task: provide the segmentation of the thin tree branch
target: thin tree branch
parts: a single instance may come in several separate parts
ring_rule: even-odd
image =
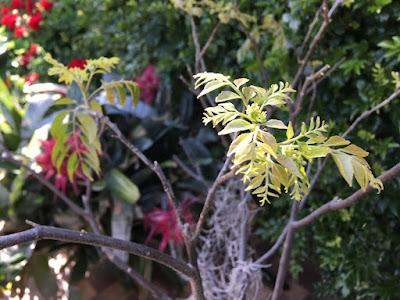
[[[313,19],[312,21],[309,25],[306,35],[303,41],[299,51],[299,55],[300,57],[303,53],[304,49],[306,45],[309,41],[313,32],[314,28],[318,21],[319,16],[321,12],[321,7],[320,7],[315,14]]]
[[[288,225],[286,225],[282,231],[280,235],[271,248],[264,254],[259,258],[257,259],[255,263],[257,264],[261,264],[265,261],[269,259],[277,252],[284,241],[287,233],[288,231]]]
[[[220,183],[220,179],[225,173],[228,168],[231,161],[231,157],[228,157],[226,160],[213,184],[209,190],[206,198],[205,203],[200,214],[198,222],[197,222],[195,231],[192,237],[192,242],[195,243],[199,236],[205,224],[206,218],[208,214],[212,207],[213,199],[214,201],[214,196]]]
[[[203,58],[203,57],[210,46],[215,37],[216,34],[221,24],[219,21],[213,29],[206,43],[201,50],[197,59],[196,57],[196,64],[198,64],[198,60],[204,59]]]
[[[291,226],[295,229],[298,229],[307,225],[313,222],[327,213],[333,211],[348,207],[357,203],[374,190],[370,185],[365,190],[361,189],[354,193],[350,196],[343,200],[336,198],[323,205],[305,217],[297,221],[292,222]],[[384,183],[389,182],[395,178],[400,176],[400,162],[377,178]]]
[[[292,205],[291,214],[286,236],[281,257],[280,258],[279,267],[275,284],[271,300],[280,300],[287,271],[291,252],[294,234],[294,230],[291,225],[291,224],[296,218],[299,206],[299,202],[295,201]]]
[[[205,71],[206,67],[203,59],[201,55],[201,48],[198,34],[196,25],[193,16],[190,16],[191,28],[192,38],[194,43],[195,49],[195,73],[199,73],[200,70]]]
[[[323,77],[330,68],[330,65],[326,65],[316,72],[306,77],[306,79],[299,93],[298,93],[296,101],[291,105],[291,111],[290,118],[293,125],[295,121],[295,120],[297,116],[300,112],[302,108],[304,99],[306,95],[306,90],[308,89],[309,85],[313,83],[317,80]]]
[[[400,88],[394,91],[389,97],[377,105],[373,107],[369,110],[363,112],[358,118],[354,120],[350,127],[343,133],[342,137],[346,137],[350,132],[354,130],[354,129],[362,120],[366,118],[373,113],[377,111],[384,106],[388,104],[398,97],[400,94]]]
[[[205,180],[203,176],[195,172],[181,160],[178,156],[174,155],[173,154],[173,158],[174,160],[183,171],[189,176],[196,180],[201,182],[202,183],[207,187],[209,186],[209,183]]]
[[[313,83],[313,86],[309,87],[305,94],[306,95],[313,91],[314,87],[317,87],[321,82],[327,78],[340,67],[340,66],[346,59],[347,58],[343,57],[335,63],[332,68],[331,68],[326,72],[324,76],[323,76],[319,79]]]
[[[328,12],[327,2],[328,1],[324,0],[322,5],[321,12],[323,17],[323,21],[317,33],[312,41],[308,50],[306,54],[302,60],[301,59],[301,64],[296,74],[292,83],[292,87],[296,87],[303,73],[306,66],[310,60],[317,46],[321,40],[325,33],[330,23],[332,15],[334,14],[336,10],[342,2],[344,0],[336,0],[330,10]]]
[[[1,236],[0,237],[0,250],[9,247],[31,241],[46,240],[44,239],[61,241],[88,245],[100,247],[104,247],[119,250],[157,262],[164,265],[189,278],[193,279],[197,277],[195,270],[184,262],[155,249],[139,244],[102,235],[54,227],[41,225],[35,225],[34,228],[17,233]]]

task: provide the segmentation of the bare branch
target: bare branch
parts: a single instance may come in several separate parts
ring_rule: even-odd
[[[279,249],[285,239],[286,235],[288,231],[288,225],[286,225],[282,231],[280,235],[271,248],[264,254],[259,258],[257,259],[255,263],[260,264],[272,257]]]
[[[299,202],[294,201],[292,205],[291,214],[288,228],[282,254],[280,258],[279,267],[277,277],[274,288],[271,300],[280,300],[281,296],[288,266],[291,252],[294,233],[294,229],[289,224],[295,220],[298,212]]]
[[[213,29],[206,43],[201,50],[197,59],[196,57],[196,64],[198,64],[198,60],[204,59],[203,58],[203,57],[210,46],[215,37],[216,34],[221,24],[219,21],[216,26]]]
[[[324,76],[323,76],[319,79],[317,81],[313,82],[313,86],[309,87],[307,91],[306,90],[305,95],[307,95],[324,80],[330,76],[333,72],[335,72],[346,59],[347,58],[343,57],[335,63],[332,68],[331,68],[326,72]]]
[[[307,216],[297,221],[292,222],[291,226],[295,229],[298,229],[307,225],[313,222],[322,216],[331,211],[333,211],[348,207],[357,203],[374,190],[370,185],[365,190],[361,189],[354,193],[350,196],[343,200],[335,198],[314,211]],[[400,175],[400,162],[393,167],[378,177],[383,183],[389,182]]]
[[[199,174],[195,172],[181,160],[178,156],[174,155],[173,154],[173,158],[174,160],[183,171],[189,176],[196,180],[202,182],[207,188],[209,185],[209,183]]]
[[[209,190],[202,210],[200,214],[198,222],[197,222],[195,231],[192,237],[192,242],[195,242],[199,236],[205,224],[205,221],[208,214],[212,207],[213,199],[214,201],[214,196],[220,183],[219,179],[223,176],[228,168],[231,161],[231,157],[230,157],[226,159],[226,160],[213,184]]]
[[[32,229],[31,229],[17,233],[1,236],[0,237],[0,250],[9,247],[31,241],[46,240],[44,239],[61,241],[88,245],[100,247],[104,247],[119,250],[157,262],[166,266],[187,277],[192,279],[196,278],[197,274],[194,269],[182,261],[174,258],[160,251],[143,245],[102,235],[89,233],[82,231],[76,231],[49,226],[37,225]]]
[[[317,33],[312,41],[308,50],[306,54],[302,60],[301,59],[301,64],[296,74],[292,83],[292,87],[296,87],[303,73],[306,66],[310,60],[317,46],[321,40],[325,33],[330,23],[330,19],[343,0],[336,0],[330,10],[328,12],[327,2],[328,1],[324,0],[322,5],[321,12],[323,16],[323,21]]]
[[[373,107],[369,110],[368,111],[364,111],[351,125],[345,132],[342,136],[342,137],[346,137],[350,132],[354,130],[354,129],[362,120],[366,118],[370,115],[391,102],[395,99],[400,95],[400,88],[394,91],[389,97],[377,105]]]
[[[300,112],[302,108],[303,102],[306,95],[306,92],[310,84],[314,83],[317,80],[323,77],[330,68],[330,65],[326,65],[316,72],[306,77],[306,79],[299,93],[298,93],[296,101],[292,104],[291,109],[291,113],[290,115],[292,124],[294,124],[295,120],[297,116]]]

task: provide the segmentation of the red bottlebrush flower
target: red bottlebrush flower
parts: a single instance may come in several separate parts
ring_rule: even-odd
[[[140,88],[141,91],[140,96],[147,104],[151,104],[153,102],[158,90],[160,81],[160,77],[157,74],[154,65],[148,65],[145,69],[141,75],[135,78],[135,82],[137,83]]]
[[[42,14],[39,12],[35,12],[31,17],[28,22],[29,27],[33,30],[36,31],[40,29],[40,24],[43,18]]]
[[[47,0],[42,0],[40,3],[40,4],[45,10],[49,12],[50,11],[53,9],[54,4],[51,2]]]
[[[164,251],[170,241],[177,245],[181,245],[184,239],[182,230],[179,225],[178,218],[175,211],[173,209],[170,202],[166,211],[158,208],[153,209],[144,215],[144,228],[150,227],[150,231],[146,239],[145,244],[149,242],[155,234],[161,234],[162,238],[159,247],[159,251]],[[190,204],[194,203],[193,199],[187,199],[182,202],[180,209],[183,214],[185,223],[193,224],[193,217],[189,209]]]
[[[169,241],[171,241],[176,244],[182,244],[183,240],[183,233],[179,225],[176,214],[170,206],[169,210],[165,211],[158,208],[156,208],[145,214],[144,219],[144,225],[146,228],[150,226],[150,232],[146,239],[145,244],[146,244],[151,240],[154,235],[158,233],[162,235],[162,239],[158,249],[163,252],[167,246]]]
[[[8,14],[10,11],[9,7],[8,7],[5,6],[1,8],[1,14],[4,15]]]
[[[30,85],[32,84],[39,79],[40,75],[38,73],[34,72],[30,74],[24,78],[25,84]]]
[[[23,26],[16,26],[14,30],[14,33],[16,37],[22,37],[27,35],[28,33],[26,27],[22,25]]]
[[[13,9],[20,9],[25,7],[25,6],[22,0],[11,0],[10,8]]]
[[[87,63],[86,59],[78,58],[72,58],[68,65],[68,68],[75,68],[84,69]]]
[[[51,159],[52,152],[56,143],[56,139],[52,138],[42,142],[42,152],[40,155],[36,156],[35,160],[41,167],[43,172],[46,179],[49,180],[54,176],[54,186],[58,189],[65,193],[66,193],[69,180],[68,178],[67,165],[68,160],[70,156],[74,153],[79,153],[81,154],[87,151],[85,145],[81,142],[80,137],[80,132],[76,131],[71,135],[67,141],[67,143],[70,147],[68,153],[65,157],[61,165],[60,170],[57,170]],[[75,193],[78,193],[77,180],[79,178],[83,180],[87,179],[81,170],[82,162],[79,162],[78,168],[76,170],[71,183]]]
[[[21,16],[18,14],[6,14],[8,15],[4,15],[1,19],[1,24],[6,26],[10,29],[14,29],[17,19]]]

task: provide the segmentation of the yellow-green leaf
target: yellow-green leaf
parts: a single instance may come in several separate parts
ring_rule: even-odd
[[[267,121],[266,124],[267,127],[279,129],[287,129],[288,127],[280,120],[275,119],[271,119]]]
[[[67,164],[67,174],[70,181],[71,182],[73,182],[74,179],[74,175],[76,170],[78,166],[78,157],[77,153],[73,153],[69,158]]]
[[[294,136],[294,132],[293,127],[291,122],[290,121],[287,128],[286,135],[288,140],[292,138]]]
[[[118,93],[119,99],[119,103],[120,101],[121,106],[125,106],[126,96],[125,90],[124,89],[122,85],[120,84],[119,83],[116,87]]]
[[[354,173],[354,170],[352,166],[351,160],[352,160],[351,156],[345,154],[339,153],[333,153],[332,156],[338,168],[340,173],[342,176],[346,181],[351,188],[352,184],[352,181]]]
[[[340,149],[342,151],[351,154],[361,157],[365,157],[368,156],[369,153],[361,148],[353,144],[350,145],[344,148]]]
[[[91,143],[96,139],[97,135],[97,126],[96,122],[93,117],[87,114],[83,113],[79,113],[78,112],[77,117],[81,126],[80,127],[82,131],[87,138],[89,143]]]
[[[104,88],[106,94],[106,98],[109,103],[113,105],[115,104],[115,95],[113,89],[110,85],[105,85]]]
[[[239,78],[233,81],[233,83],[237,86],[235,87],[239,88],[243,85],[247,83],[250,80],[246,78]]]
[[[92,110],[101,114],[103,114],[102,106],[96,101],[94,100],[93,99],[90,103],[90,107]]]
[[[63,122],[70,111],[68,110],[63,110],[65,111],[61,111],[54,119],[52,123],[50,131],[52,135],[55,139],[59,139],[63,137],[65,135],[68,128],[68,124],[63,123]]]
[[[347,140],[340,136],[336,136],[338,135],[330,137],[325,143],[324,142],[325,146],[344,146],[350,144],[350,141]]]
[[[126,86],[130,93],[132,98],[132,103],[133,101],[134,106],[137,106],[139,102],[140,93],[140,89],[136,83],[132,81],[128,81],[130,82],[125,82]]]
[[[237,132],[253,129],[256,126],[242,119],[235,119],[226,125],[226,126],[223,130],[218,133],[218,135],[223,135],[232,133]]]
[[[216,97],[215,101],[218,103],[218,102],[222,102],[231,100],[236,99],[240,99],[240,96],[237,94],[231,91],[223,91]]]
[[[208,82],[206,85],[205,84],[203,91],[202,89],[201,93],[196,97],[199,98],[221,87],[228,85],[228,83],[219,81],[220,80],[216,80]]]

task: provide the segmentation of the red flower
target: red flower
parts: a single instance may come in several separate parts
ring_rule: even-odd
[[[25,26],[23,25],[21,26],[16,26],[14,30],[15,36],[18,37],[23,37],[23,36],[27,35],[27,30]]]
[[[42,142],[42,147],[43,151],[40,155],[36,156],[35,160],[41,167],[46,179],[49,180],[54,176],[54,187],[66,193],[69,179],[68,180],[67,164],[69,157],[74,153],[82,154],[87,151],[86,146],[81,142],[80,137],[80,132],[76,131],[71,135],[67,141],[67,143],[70,147],[68,153],[65,157],[61,165],[60,170],[57,170],[57,168],[53,163],[51,159],[52,152],[56,143],[56,139],[52,138]],[[85,180],[87,179],[83,173],[81,168],[82,162],[80,161],[77,169],[75,173],[71,182],[74,192],[78,194],[77,179],[79,178]],[[82,155],[78,155],[79,158]]]
[[[38,73],[34,72],[30,74],[24,78],[25,84],[30,85],[32,84],[39,79],[40,75]]]
[[[10,8],[13,9],[19,9],[24,8],[25,5],[24,4],[22,0],[11,0]]]
[[[32,43],[31,44],[28,50],[27,50],[21,55],[17,58],[20,65],[27,67],[29,64],[31,60],[38,52],[38,47],[40,47],[36,44]]]
[[[47,0],[42,0],[40,3],[40,4],[45,10],[49,12],[50,11],[53,9],[54,4],[51,2]]]
[[[6,25],[9,29],[14,29],[17,20],[20,16],[19,14],[15,14],[11,13],[13,14],[8,14],[3,16],[1,19],[1,23],[2,25]]]
[[[157,208],[152,209],[152,210],[144,215],[144,224],[145,228],[150,227],[150,231],[146,239],[145,244],[147,244],[152,238],[157,233],[163,235],[159,246],[159,251],[164,251],[170,241],[177,245],[181,245],[184,239],[182,229],[180,228],[176,213],[175,213],[170,202],[167,211]],[[190,200],[184,200],[181,205],[181,210],[184,216],[184,220],[186,223],[193,224],[193,218],[189,210],[189,205],[193,202]]]
[[[7,7],[5,6],[1,8],[1,14],[5,15],[9,13],[10,11],[11,10]]]
[[[40,29],[40,24],[43,18],[42,14],[39,12],[35,12],[31,17],[28,22],[29,27],[33,30],[35,31]]]
[[[32,43],[31,42],[29,50],[27,52],[31,54],[32,56],[37,54],[38,52],[38,47],[40,46],[36,45],[38,44]]]
[[[78,58],[74,58],[69,62],[68,67],[69,68],[75,68],[84,69],[87,63],[86,59]]]
[[[143,72],[142,75],[138,76],[135,80],[138,85],[139,86],[141,91],[140,96],[146,103],[151,104],[153,101],[157,93],[158,87],[159,89],[160,78],[156,73],[154,65],[148,65]]]

